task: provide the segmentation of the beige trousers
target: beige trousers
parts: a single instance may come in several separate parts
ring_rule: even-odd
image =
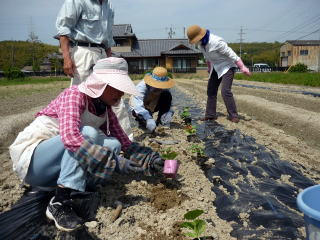
[[[74,76],[71,80],[71,85],[78,85],[85,80],[89,76],[91,72],[93,67],[98,60],[107,57],[105,49],[97,47],[88,47],[76,46],[71,48],[71,57],[75,64],[76,68]],[[122,99],[118,106],[112,108],[117,117],[122,128],[125,132],[131,141],[133,141],[133,134],[129,118],[128,111]]]

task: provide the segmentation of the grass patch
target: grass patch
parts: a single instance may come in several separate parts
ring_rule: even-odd
[[[18,81],[20,83],[15,83],[14,84],[15,80],[10,80],[10,84],[5,84],[5,82],[1,83],[4,80],[0,80],[0,96],[0,100],[10,99],[14,99],[18,97],[22,99],[26,97],[35,95],[40,95],[46,93],[49,95],[54,94],[52,93],[57,94],[63,90],[64,89],[70,86],[70,80],[67,81],[54,79],[48,80],[48,78],[44,80],[46,81],[36,81],[38,80],[24,82],[22,83]],[[25,99],[26,102],[29,99]]]
[[[130,78],[134,81],[138,80],[142,80],[144,78],[145,74],[129,74]]]
[[[320,73],[286,73],[272,72],[270,73],[254,73],[249,77],[243,74],[238,74],[238,72],[235,76],[235,79],[240,80],[256,81],[261,82],[279,83],[284,84],[288,84],[299,85],[315,87],[320,87]]]
[[[69,81],[70,83],[70,78],[64,77],[26,77],[28,78],[14,79],[10,79],[4,78],[0,79],[0,86],[23,85],[30,84],[43,84],[55,82]]]

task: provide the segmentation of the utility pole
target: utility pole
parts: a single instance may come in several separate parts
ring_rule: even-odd
[[[175,33],[172,26],[169,28],[168,34],[168,38],[171,39],[172,39],[175,34]]]
[[[240,45],[240,52],[239,56],[241,59],[242,53],[242,44],[244,39],[243,36],[245,34],[243,30],[244,30],[242,26],[240,26],[240,34],[239,32],[240,37],[239,41]]]
[[[318,72],[320,72],[320,45],[319,43],[318,49]],[[318,32],[319,32],[319,41],[320,43],[320,28]]]
[[[183,38],[185,38],[186,34],[185,36],[185,32],[186,28],[184,26],[183,28]]]
[[[39,66],[37,65],[39,65],[37,57],[37,47],[38,43],[40,43],[38,36],[35,34],[34,29],[32,18],[31,16],[30,19],[30,29],[28,42],[29,40],[32,44],[31,50],[32,62],[33,70],[35,71]]]
[[[15,63],[15,59],[14,54],[15,50],[14,46],[13,39],[11,39],[11,58],[10,56],[11,63],[10,67],[14,67]]]

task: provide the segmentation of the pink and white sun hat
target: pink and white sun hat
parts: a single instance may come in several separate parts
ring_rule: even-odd
[[[79,91],[93,98],[97,98],[101,96],[107,86],[108,85],[121,91],[133,95],[137,95],[139,94],[134,84],[128,74],[128,65],[125,59],[121,58],[113,57],[107,57],[109,58],[100,59],[93,68],[93,71],[88,77],[85,81],[78,85]]]

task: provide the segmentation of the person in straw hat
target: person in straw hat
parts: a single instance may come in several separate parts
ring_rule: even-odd
[[[51,199],[46,211],[46,216],[55,222],[57,228],[64,231],[71,231],[81,227],[83,221],[75,212],[68,202],[73,191],[85,192],[89,180],[94,183],[104,181],[109,178],[114,171],[126,174],[140,172],[149,175],[153,175],[162,171],[163,161],[157,152],[153,152],[150,148],[142,147],[137,143],[132,143],[122,129],[111,107],[119,102],[124,93],[137,95],[138,91],[129,76],[127,62],[121,58],[109,57],[98,61],[88,79],[80,84],[66,89],[46,107],[36,114],[35,120],[21,132],[9,148],[14,170],[22,181],[33,186],[45,188],[55,187],[55,196]],[[120,155],[121,149],[125,154]]]
[[[132,113],[135,118],[139,123],[140,127],[145,128],[152,133],[154,131],[157,125],[169,125],[171,121],[174,112],[171,110],[172,96],[169,89],[173,87],[174,83],[173,79],[169,78],[168,75],[167,69],[163,67],[155,67],[152,72],[145,75],[143,80],[136,86],[138,91],[140,95],[132,96],[130,100],[130,105]],[[157,120],[154,120],[152,114],[158,112]]]
[[[217,102],[217,94],[219,86],[222,82],[221,94],[227,109],[228,115],[228,119],[233,122],[238,123],[239,121],[239,117],[237,111],[236,104],[231,89],[236,66],[238,66],[241,72],[247,75],[251,75],[250,71],[243,63],[241,59],[227,44],[222,38],[213,34],[208,30],[197,25],[193,25],[187,28],[187,35],[190,43],[199,45],[199,48],[203,54],[207,62],[209,75],[209,80],[207,88],[207,104],[204,120],[216,120],[217,118],[216,108]]]

